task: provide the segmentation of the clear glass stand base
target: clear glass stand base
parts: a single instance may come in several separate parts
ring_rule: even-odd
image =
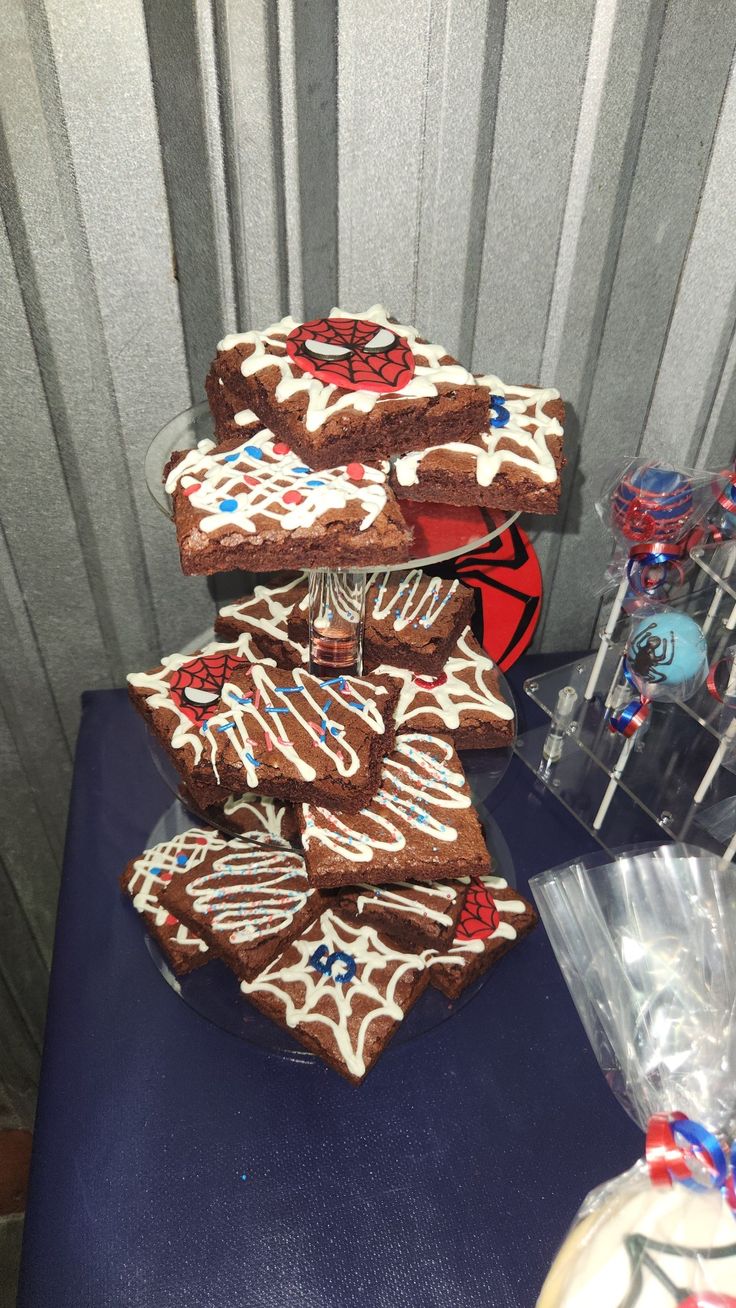
[[[220,1028],[258,1047],[294,1061],[316,1062],[316,1056],[304,1050],[294,1038],[260,1013],[241,994],[237,977],[219,960],[215,959],[180,979],[175,976],[155,942],[146,934],[146,946],[155,966],[165,981],[191,1009]],[[457,999],[450,1000],[429,985],[396,1031],[391,1047],[400,1046],[442,1024],[464,1008],[494,974],[492,968]],[[149,836],[148,848],[192,827],[192,815],[177,801],[166,811]],[[495,822],[484,814],[484,826],[495,863],[494,872],[514,884],[514,871],[510,852]]]
[[[736,746],[723,748],[726,723],[701,696],[687,704],[654,704],[649,724],[629,740],[609,730],[606,702],[617,685],[620,651],[613,649],[606,655],[593,699],[584,698],[595,654],[525,682],[525,691],[552,719],[560,690],[569,686],[577,693],[576,705],[565,732],[550,740],[551,723],[524,733],[516,742],[517,755],[599,841],[609,850],[623,845],[667,838],[689,842],[722,855],[729,848],[736,826],[736,776],[730,767],[736,764]],[[720,766],[713,768],[714,757],[721,750]],[[709,784],[702,786],[712,771]]]

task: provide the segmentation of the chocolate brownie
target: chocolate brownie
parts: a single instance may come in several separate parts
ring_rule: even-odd
[[[407,571],[375,571],[367,580],[364,627],[363,672],[369,672],[384,663],[396,665],[435,676],[441,672],[457,638],[470,621],[474,605],[474,592],[457,581],[430,576],[418,569]],[[287,620],[289,638],[296,648],[308,641],[308,602],[293,605]]]
[[[394,677],[402,683],[396,715],[396,731],[400,733],[420,730],[452,738],[456,749],[479,749],[501,747],[514,743],[515,731],[514,708],[504,699],[496,666],[480,647],[468,627],[462,634],[439,676],[435,677],[413,674],[405,669],[385,664],[376,669],[376,675]]]
[[[461,505],[482,505],[490,508],[546,514],[555,513],[559,506],[561,472],[564,465],[563,442],[564,405],[557,390],[517,386],[507,387],[495,376],[481,376],[475,380],[491,392],[491,408],[477,432],[459,442],[437,444],[430,450],[421,446],[397,459],[392,468],[391,483],[399,499],[422,500]]]
[[[256,571],[313,567],[369,567],[381,561],[406,561],[412,537],[387,482],[387,464],[383,469],[356,462],[314,473],[289,447],[264,429],[231,449],[220,449],[206,442],[187,452],[168,472],[163,486],[171,498],[182,569],[185,574],[210,574],[239,568]]]
[[[173,915],[204,939],[214,954],[220,956],[240,979],[251,980],[323,911],[325,898],[308,885],[303,856],[286,842],[272,835],[261,833],[231,840],[223,849],[210,852],[200,865],[172,879],[161,895],[161,902]]]
[[[189,795],[183,784],[180,788],[180,797],[183,803],[192,808],[219,830],[231,835],[244,835],[252,833],[266,833],[294,843],[299,842],[298,825],[293,806],[278,800],[267,798],[251,793],[240,796],[231,796],[222,804],[214,805],[201,809],[194,797]]]
[[[233,641],[244,632],[252,633],[265,657],[272,658],[279,667],[292,667],[309,662],[306,644],[308,637],[308,581],[305,573],[300,574],[281,585],[272,588],[262,585],[256,586],[253,595],[221,609],[216,617],[215,630],[217,635]],[[293,610],[303,614],[304,643],[299,644],[290,637],[287,625]]]
[[[393,747],[393,717],[398,691],[397,681],[339,676],[322,680],[300,669],[285,671],[265,663],[251,663],[231,651],[239,647],[222,646],[217,654],[206,651],[203,656],[174,655],[150,673],[129,676],[131,697],[167,750],[196,802],[211,805],[250,792],[295,803],[309,799],[350,811],[362,807],[378,789],[383,755]]]
[[[345,918],[369,925],[380,931],[381,935],[395,942],[401,948],[417,952],[427,948],[440,949],[452,944],[466,893],[466,884],[462,882],[435,882],[422,884],[405,882],[384,886],[361,885],[338,894],[338,911]]]
[[[490,859],[458,756],[448,740],[413,732],[397,737],[394,751],[384,761],[379,791],[358,813],[332,812],[312,801],[297,811],[310,883],[320,887],[352,886],[358,881],[374,885],[408,881],[432,881],[484,874],[490,870]]]
[[[264,330],[230,335],[220,341],[207,392],[215,400],[218,428],[227,410],[253,409],[279,439],[295,449],[302,460],[316,470],[354,461],[378,462],[392,454],[445,442],[471,440],[486,424],[490,394],[440,346],[422,340],[415,328],[390,321],[383,306],[377,305],[360,315],[334,308],[328,317],[301,324],[288,317]]]
[[[206,738],[206,724],[218,709],[224,686],[235,669],[261,662],[261,654],[249,634],[244,633],[234,642],[228,644],[212,643],[193,653],[176,653],[169,656],[149,672],[130,674],[127,679],[130,698],[168,755],[200,810],[227,799],[231,792],[219,782],[212,761],[214,743]],[[248,788],[244,783],[240,789],[243,794]]]
[[[455,998],[536,925],[538,916],[531,904],[499,877],[488,875],[471,879],[453,943],[446,952],[427,956],[431,984],[451,998]]]
[[[134,907],[142,916],[148,931],[155,940],[175,973],[183,975],[207,962],[209,957],[207,945],[198,933],[191,931],[161,903],[163,893],[173,880],[201,866],[208,857],[226,848],[226,843],[216,832],[199,828],[194,828],[148,849],[128,863],[120,878],[121,887],[130,897]]]
[[[259,1010],[288,1031],[304,1046],[353,1083],[358,1085],[379,1057],[401,1021],[428,983],[423,956],[399,951],[371,927],[348,922],[329,909],[253,980],[240,985],[243,993]]]

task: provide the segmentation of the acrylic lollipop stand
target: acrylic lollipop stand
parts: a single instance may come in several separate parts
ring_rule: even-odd
[[[548,787],[609,852],[631,844],[667,838],[685,841],[722,855],[726,863],[736,859],[736,712],[713,696],[705,684],[688,702],[653,703],[650,719],[629,739],[608,729],[609,715],[633,697],[622,675],[622,659],[630,622],[624,614],[619,620],[602,624],[599,647],[579,660],[527,681],[523,689],[549,715],[550,723],[525,732],[515,743],[518,755],[537,777],[539,786]],[[688,582],[668,597],[667,606],[679,608],[700,623],[707,638],[709,662],[713,666],[736,640],[736,544],[695,548]]]

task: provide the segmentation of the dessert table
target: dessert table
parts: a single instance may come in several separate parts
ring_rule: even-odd
[[[172,798],[151,761],[144,726],[121,689],[84,695],[59,911],[18,1301],[21,1308],[327,1308],[336,1305],[531,1308],[560,1241],[587,1190],[630,1165],[642,1151],[642,1134],[624,1115],[603,1080],[541,926],[504,959],[474,1000],[443,1025],[387,1053],[358,1089],[320,1063],[293,1062],[237,1039],[198,1016],[164,983],[147,952],[143,932],[118,888],[118,874],[141,848]],[[516,758],[487,804],[512,852],[520,891],[537,871],[596,848],[592,839]],[[543,717],[520,690],[523,679],[570,657],[524,658],[509,674],[520,712],[520,730]]]

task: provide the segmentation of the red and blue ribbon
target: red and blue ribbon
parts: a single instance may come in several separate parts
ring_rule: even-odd
[[[734,1161],[730,1148],[723,1146],[713,1132],[679,1112],[668,1114],[656,1114],[649,1121],[646,1140],[646,1159],[652,1183],[659,1186],[670,1186],[677,1182],[697,1191],[719,1190],[736,1217],[736,1185],[734,1181]]]
[[[630,702],[619,711],[610,715],[608,721],[608,727],[611,732],[620,734],[627,738],[632,736],[643,724],[649,718],[651,711],[651,703],[645,695]],[[623,674],[627,682],[633,689],[638,689],[628,666],[627,660],[624,656],[622,667]]]
[[[630,586],[637,593],[656,598],[665,586],[669,587],[674,579],[679,585],[684,581],[685,573],[682,561],[685,543],[657,541],[633,547],[629,555],[626,570]]]

